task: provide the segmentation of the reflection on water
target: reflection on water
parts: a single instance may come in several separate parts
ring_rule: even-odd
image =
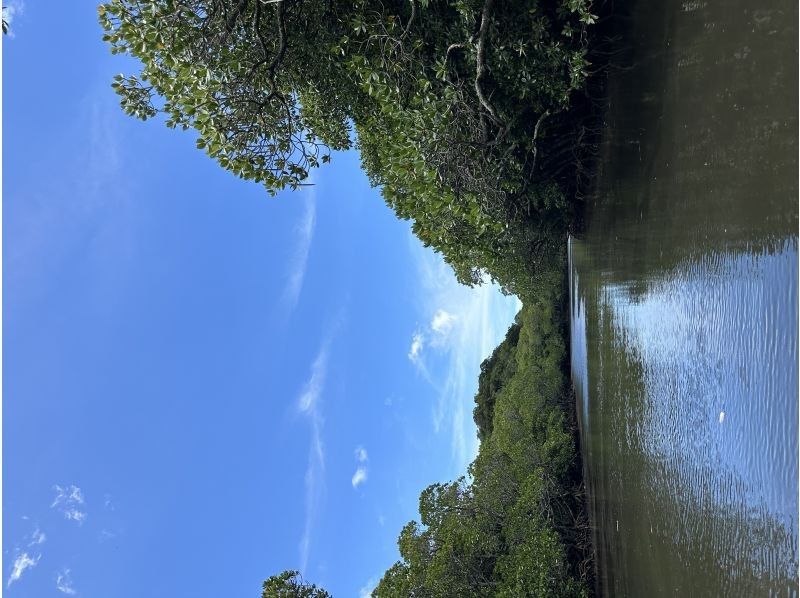
[[[619,283],[584,282],[581,272],[592,272],[585,244],[571,243],[573,372],[584,426],[582,430],[602,569],[601,573],[610,595],[639,595],[647,591],[709,595],[762,595],[767,588],[796,594],[797,546],[797,281],[797,242],[792,238],[769,253],[713,253],[701,260],[677,267],[669,276],[650,281],[644,293]]]
[[[797,4],[765,2],[756,10],[738,2],[673,1],[640,6],[624,19],[631,42],[624,67],[610,78],[603,169],[584,235],[570,243],[572,366],[598,560],[598,582],[604,595],[757,596],[798,594],[798,393],[797,85]]]

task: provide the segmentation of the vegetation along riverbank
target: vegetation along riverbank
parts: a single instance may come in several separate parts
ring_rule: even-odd
[[[472,285],[491,278],[523,301],[524,306],[504,341],[483,364],[474,414],[482,447],[465,478],[428,487],[420,496],[420,521],[405,525],[398,540],[402,559],[387,571],[374,593],[378,596],[587,596],[588,549],[571,394],[566,373],[565,246],[567,231],[578,214],[594,137],[593,105],[588,94],[592,26],[597,19],[587,0],[516,1],[474,0],[238,0],[115,0],[99,6],[99,18],[112,52],[131,55],[142,63],[138,75],[119,75],[113,83],[125,112],[143,119],[162,114],[169,127],[195,130],[198,147],[236,176],[262,184],[270,193],[306,185],[314,169],[331,160],[333,151],[357,147],[366,173],[399,218],[410,220],[417,238],[443,255],[461,282]],[[290,571],[265,581],[264,595],[327,595]]]

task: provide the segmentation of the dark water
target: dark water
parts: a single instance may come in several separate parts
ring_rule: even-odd
[[[602,170],[595,201],[591,202],[584,234],[570,242],[572,363],[595,540],[600,591],[608,596],[798,596],[798,333],[797,2],[675,1],[641,3],[621,23],[627,44],[609,83]]]

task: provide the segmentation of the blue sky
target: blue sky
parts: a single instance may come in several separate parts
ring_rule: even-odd
[[[335,155],[331,165],[315,174],[315,186],[269,199],[263,189],[230,176],[194,147],[194,136],[124,117],[110,88],[111,77],[130,66],[102,45],[93,1],[72,3],[11,2],[13,38],[3,39],[3,590],[10,596],[258,596],[262,579],[285,568],[297,568],[338,596],[359,596],[397,557],[396,538],[403,524],[416,515],[418,493],[430,483],[461,475],[478,447],[470,412],[481,361],[501,339],[520,304],[488,285],[474,290],[459,286],[439,258],[419,244],[368,185],[354,153]]]

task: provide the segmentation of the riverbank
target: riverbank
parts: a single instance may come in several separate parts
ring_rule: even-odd
[[[548,595],[592,595],[594,587],[594,562],[590,528],[586,511],[583,473],[575,398],[569,372],[569,328],[568,289],[566,283],[567,262],[563,258],[564,270],[554,270],[540,277],[535,291],[524,298],[523,306],[505,340],[482,365],[475,412],[482,444],[478,461],[490,460],[493,453],[508,455],[521,478],[543,482],[543,491],[536,502],[522,498],[531,517],[542,517],[542,524],[556,533],[560,544],[558,552],[566,574],[576,584],[540,590]],[[490,426],[485,424],[489,411],[492,415]],[[532,558],[525,567],[536,567]],[[516,595],[541,595],[520,593]]]

